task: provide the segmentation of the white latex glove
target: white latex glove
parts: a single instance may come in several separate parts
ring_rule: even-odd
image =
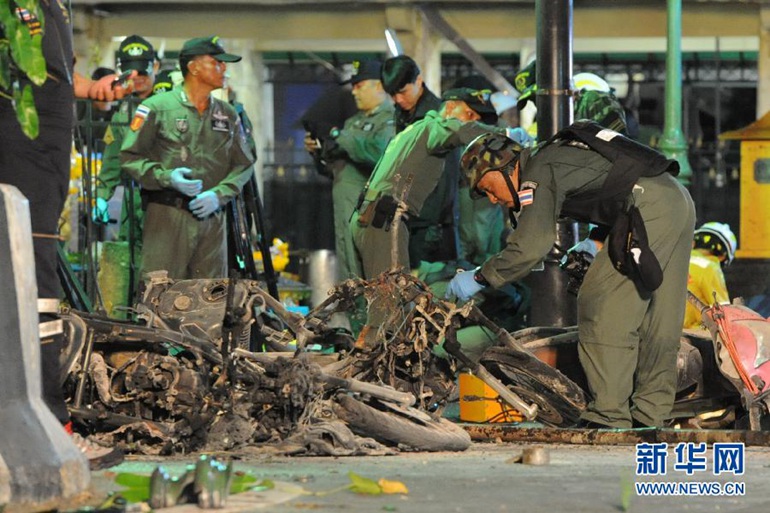
[[[485,287],[475,280],[474,275],[477,269],[460,272],[455,275],[449,283],[444,297],[448,299],[453,296],[462,301],[466,301],[471,297],[484,288]]]
[[[186,177],[192,174],[192,170],[183,166],[172,170],[170,177],[170,183],[172,188],[185,195],[191,197],[195,196],[201,193],[202,189],[202,179],[191,180]]]
[[[105,224],[109,223],[108,202],[101,198],[96,198],[95,204],[92,210],[92,218],[95,223],[101,224]]]
[[[218,197],[215,192],[210,190],[199,194],[189,204],[190,209],[193,214],[200,219],[204,219],[218,210],[220,206]]]

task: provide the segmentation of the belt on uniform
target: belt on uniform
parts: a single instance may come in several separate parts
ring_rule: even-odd
[[[172,190],[149,191],[142,189],[141,194],[143,204],[154,203],[170,206],[185,210],[189,210],[189,204],[192,198]]]

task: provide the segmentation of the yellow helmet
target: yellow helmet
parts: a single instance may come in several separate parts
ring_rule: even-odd
[[[720,257],[725,256],[723,263],[725,267],[733,261],[737,247],[737,240],[729,225],[725,223],[715,222],[707,222],[694,231],[694,247],[706,249],[710,251],[715,255]]]

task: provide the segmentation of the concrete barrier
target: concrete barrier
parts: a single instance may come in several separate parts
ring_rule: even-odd
[[[16,187],[0,184],[0,282],[4,290],[0,294],[0,426],[0,511],[37,511],[51,509],[69,498],[86,490],[90,483],[90,473],[87,461],[43,401],[40,368],[40,345],[38,331],[37,293],[28,202]]]

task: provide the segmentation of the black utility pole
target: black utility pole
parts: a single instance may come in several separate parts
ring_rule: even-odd
[[[536,76],[537,88],[536,99],[538,134],[538,141],[546,141],[560,129],[572,123],[573,113],[573,100],[570,88],[572,74],[573,0],[536,0],[537,37],[536,47],[537,57]],[[576,324],[576,298],[567,292],[568,277],[559,267],[563,252],[554,247],[545,259],[543,271],[531,273],[525,282],[532,290],[531,309],[528,322],[532,326],[567,326]],[[556,226],[558,248],[565,250],[577,243],[577,224],[570,220],[560,220]]]

